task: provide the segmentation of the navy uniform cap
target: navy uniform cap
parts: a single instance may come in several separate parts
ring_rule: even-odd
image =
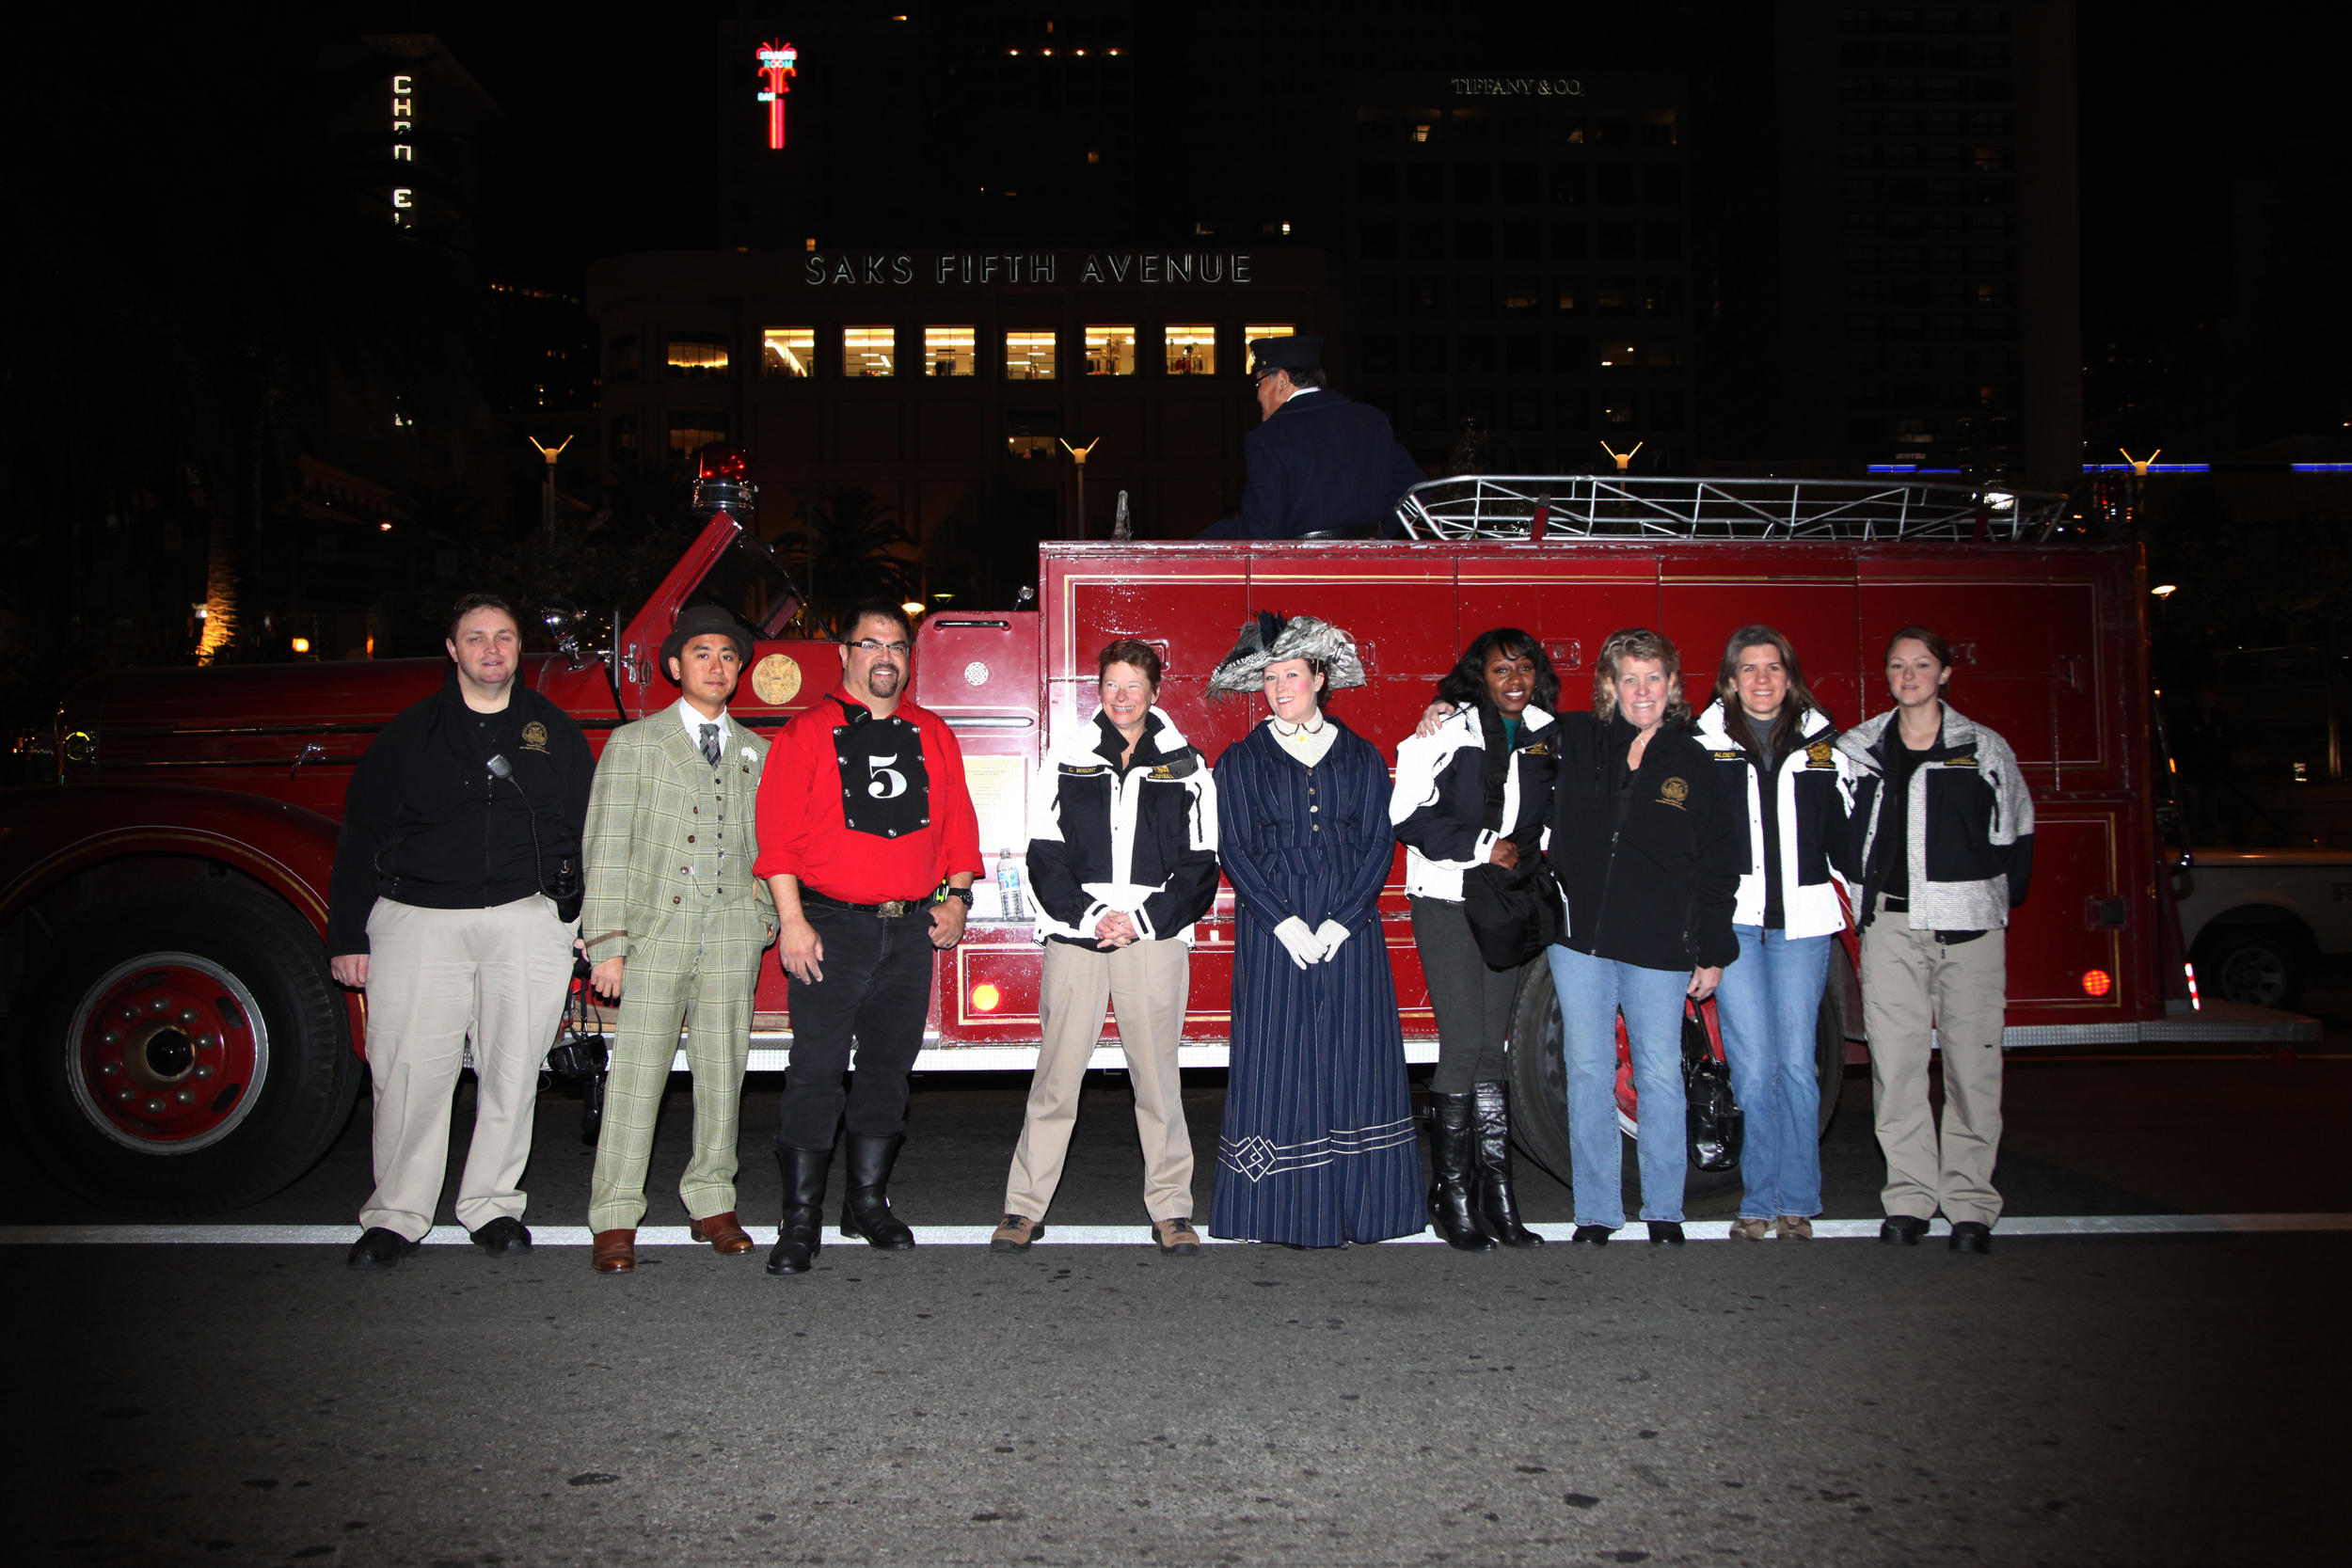
[[[1319,336],[1295,336],[1252,341],[1248,346],[1254,357],[1252,375],[1274,370],[1313,369],[1321,366],[1325,339]]]

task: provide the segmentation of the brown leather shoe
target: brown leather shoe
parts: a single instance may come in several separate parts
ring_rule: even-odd
[[[635,1266],[634,1248],[635,1229],[631,1227],[611,1229],[596,1232],[592,1241],[591,1265],[595,1272],[605,1274],[633,1272]]]
[[[690,1235],[694,1242],[707,1243],[722,1255],[739,1255],[753,1251],[755,1242],[741,1227],[734,1212],[727,1212],[692,1221],[690,1227]]]
[[[1198,1257],[1200,1250],[1200,1237],[1187,1215],[1152,1222],[1152,1229],[1153,1242],[1162,1255],[1175,1257]]]
[[[1008,1212],[998,1227],[991,1233],[991,1250],[996,1252],[1025,1252],[1035,1240],[1046,1231],[1042,1223],[1023,1215]]]

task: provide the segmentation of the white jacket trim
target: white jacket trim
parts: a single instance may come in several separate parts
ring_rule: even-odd
[[[1846,880],[1833,863],[1829,881],[1806,887],[1799,882],[1799,839],[1796,811],[1796,777],[1811,766],[1804,748],[1785,756],[1773,771],[1774,800],[1782,855],[1782,898],[1786,936],[1792,940],[1837,933],[1846,927],[1846,916],[1837,893]],[[1743,766],[1751,863],[1742,874],[1736,897],[1734,924],[1760,927],[1765,917],[1766,900],[1761,788],[1756,768]],[[1697,738],[1711,751],[1743,749],[1729,734],[1724,705],[1720,698],[1704,711],[1697,724]],[[1856,770],[1851,759],[1834,749],[1830,752],[1838,791],[1850,814],[1854,797]],[[1806,710],[1800,734],[1808,739],[1831,728],[1828,720],[1819,709]]]
[[[1396,778],[1391,802],[1391,825],[1401,824],[1415,812],[1437,803],[1439,776],[1462,749],[1483,751],[1484,736],[1479,708],[1474,705],[1455,710],[1430,736],[1409,736],[1399,743]],[[1478,832],[1471,860],[1445,861],[1426,857],[1418,847],[1406,846],[1406,889],[1408,895],[1460,903],[1464,898],[1462,880],[1465,871],[1486,862],[1502,834],[1489,831]],[[1506,771],[1502,820],[1507,825],[1518,819],[1521,792],[1518,768],[1515,765]],[[1528,734],[1540,734],[1554,724],[1553,715],[1531,705],[1520,717]],[[1543,845],[1548,848],[1549,826],[1543,828]]]
[[[1109,912],[1128,913],[1143,940],[1171,938],[1192,946],[1196,937],[1193,924],[1168,934],[1152,929],[1143,907],[1162,888],[1132,880],[1136,820],[1142,788],[1148,784],[1148,770],[1136,766],[1120,771],[1095,749],[1100,736],[1100,708],[1082,724],[1069,729],[1045,756],[1033,782],[1030,815],[1033,837],[1060,839],[1058,771],[1063,765],[1113,768],[1110,816],[1114,880],[1080,884],[1093,899],[1076,926],[1060,924],[1035,900],[1033,939],[1041,942],[1053,934],[1092,942],[1095,926]],[[1188,848],[1215,849],[1216,805],[1213,774],[1203,757],[1194,776],[1183,785],[1193,797],[1189,817]],[[1184,750],[1189,744],[1164,711],[1156,710],[1162,721],[1153,755]]]

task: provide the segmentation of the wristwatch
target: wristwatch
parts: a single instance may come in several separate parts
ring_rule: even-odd
[[[968,909],[974,906],[974,894],[970,888],[944,885],[939,891],[935,901],[943,902],[949,897],[960,899]]]

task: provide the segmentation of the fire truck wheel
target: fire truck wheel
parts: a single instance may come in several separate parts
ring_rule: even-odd
[[[1573,1187],[1571,1143],[1566,1110],[1562,1021],[1548,964],[1538,961],[1521,990],[1512,1032],[1511,1059],[1514,1139],[1521,1152],[1565,1185]],[[1686,1211],[1719,1207],[1718,1201],[1740,1190],[1737,1165],[1720,1172],[1688,1168],[1684,1196]],[[1633,1132],[1620,1133],[1620,1164],[1629,1193],[1638,1190]],[[1676,1138],[1687,1142],[1683,1129],[1675,1129]]]
[[[312,928],[276,899],[243,890],[191,880],[142,890],[102,905],[66,932],[26,1010],[32,1026],[6,1062],[8,1098],[22,1133],[40,1162],[72,1190],[112,1210],[161,1216],[198,1216],[250,1205],[284,1188],[320,1160],[344,1130],[365,1070],[348,1041],[343,1006]]]

